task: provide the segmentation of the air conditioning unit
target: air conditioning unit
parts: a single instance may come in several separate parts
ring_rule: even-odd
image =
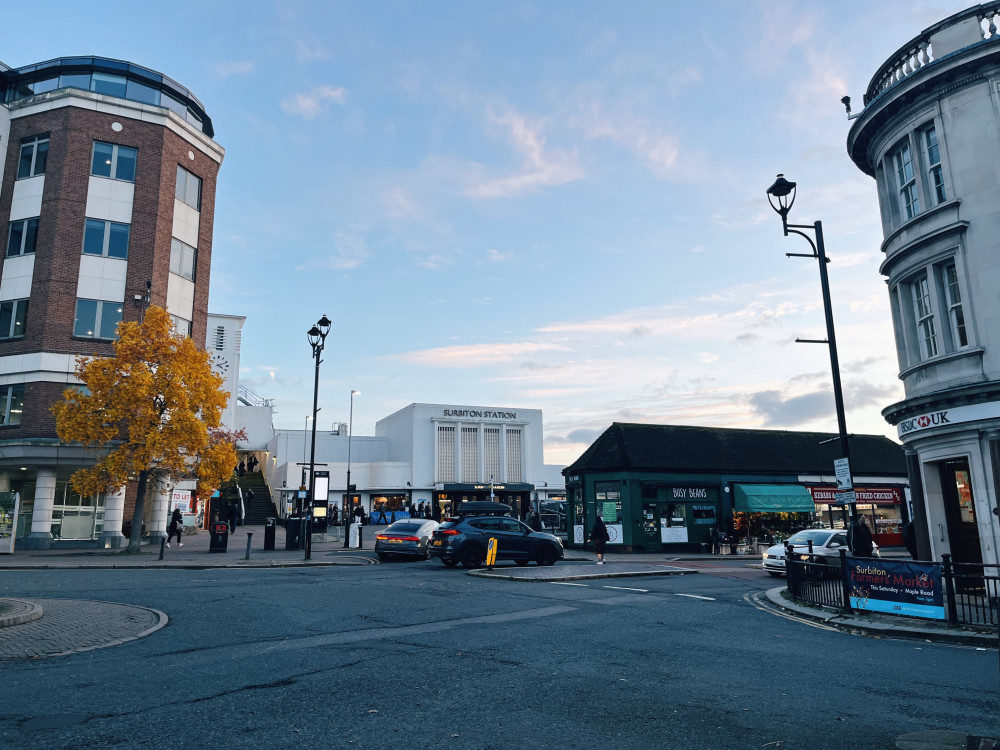
[[[346,436],[348,433],[348,423],[334,422],[331,429],[331,434],[335,435]]]

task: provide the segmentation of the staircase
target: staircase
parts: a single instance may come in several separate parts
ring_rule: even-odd
[[[244,501],[245,516],[243,523],[247,525],[263,525],[267,517],[277,517],[277,511],[271,500],[267,485],[261,472],[249,473],[235,479],[236,483],[242,490]],[[247,493],[252,490],[254,496],[252,500],[247,500]]]

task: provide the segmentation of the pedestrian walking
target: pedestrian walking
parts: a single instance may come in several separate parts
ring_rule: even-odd
[[[874,546],[871,532],[867,525],[866,517],[862,515],[857,517],[852,523],[848,533],[848,545],[851,551],[852,555],[860,557],[872,557]]]
[[[168,529],[168,535],[165,547],[170,548],[170,541],[176,533],[177,538],[178,547],[182,547],[183,518],[180,509],[175,507],[172,513]]]
[[[382,502],[379,506],[379,514],[377,519],[372,522],[374,523],[382,525],[387,524],[387,519],[385,513],[385,507],[386,503]]]
[[[529,525],[534,531],[538,532],[542,531],[542,526],[540,516],[537,510],[532,510],[530,517]]]
[[[363,525],[364,517],[364,511],[360,504],[355,507],[355,508],[352,514],[355,520],[354,522]]]
[[[230,505],[228,510],[229,514],[229,526],[230,534],[234,533],[235,529],[238,519],[238,509],[236,503],[232,502]]]
[[[901,533],[903,541],[912,559],[918,559],[918,551],[916,541],[915,525],[912,520],[901,526]]]
[[[598,558],[596,565],[604,565],[604,552],[606,543],[610,540],[610,535],[601,515],[598,514],[590,534],[591,540],[594,546],[594,550]]]
[[[245,468],[245,464],[242,459],[237,466],[237,472],[238,476],[243,477],[245,474],[246,469]]]

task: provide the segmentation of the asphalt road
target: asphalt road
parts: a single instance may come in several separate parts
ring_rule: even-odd
[[[896,736],[923,729],[954,729],[995,737],[1000,713],[996,650],[854,636],[782,617],[755,604],[753,595],[775,585],[764,573],[726,564],[703,564],[700,575],[586,581],[584,585],[483,580],[433,562],[284,570],[114,570],[10,571],[3,573],[4,596],[91,599],[141,605],[168,613],[168,627],[124,645],[50,659],[0,664],[0,746],[7,748],[195,747],[200,748],[681,748],[892,749]]]

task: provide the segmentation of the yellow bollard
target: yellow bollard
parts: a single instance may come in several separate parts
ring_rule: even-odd
[[[486,564],[487,568],[491,568],[495,565],[497,550],[497,538],[489,538],[486,560]]]

